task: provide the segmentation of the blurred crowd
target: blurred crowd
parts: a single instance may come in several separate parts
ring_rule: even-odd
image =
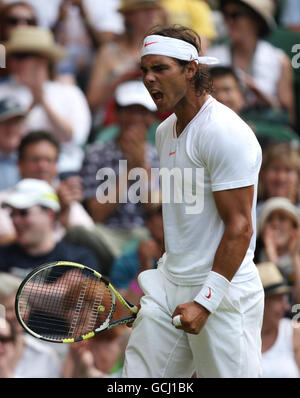
[[[137,283],[139,272],[155,267],[164,250],[161,203],[157,200],[153,203],[136,203],[128,201],[128,177],[136,167],[143,168],[149,177],[151,168],[159,167],[155,143],[155,129],[169,114],[159,114],[153,101],[141,82],[140,53],[143,39],[152,26],[160,24],[180,24],[192,28],[200,35],[203,54],[217,57],[221,63],[208,69],[214,86],[212,96],[229,107],[251,126],[263,150],[263,160],[260,174],[257,209],[257,244],[255,258],[265,290],[265,311],[262,336],[263,377],[288,378],[300,377],[300,323],[295,320],[300,309],[300,113],[300,67],[294,45],[300,45],[300,2],[296,0],[104,0],[0,0],[0,44],[5,45],[6,67],[0,71],[0,303],[5,309],[6,317],[0,325],[0,377],[60,377],[73,378],[120,377],[125,350],[130,331],[126,326],[120,326],[83,342],[64,345],[41,342],[24,333],[15,316],[14,307],[15,294],[22,279],[38,265],[57,260],[66,260],[85,264],[108,276],[116,288],[131,302],[138,303],[142,293]],[[118,178],[105,181],[99,188],[103,176],[100,170],[110,169]],[[151,187],[151,194],[159,196],[159,185]],[[118,199],[114,203],[105,201],[111,193]],[[125,169],[121,167],[124,160],[128,162]]]

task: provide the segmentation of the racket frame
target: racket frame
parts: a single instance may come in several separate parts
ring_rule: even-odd
[[[38,339],[55,343],[72,343],[92,338],[97,334],[105,330],[107,330],[115,326],[134,322],[138,311],[138,307],[128,302],[114,287],[109,281],[108,279],[94,269],[78,263],[66,261],[58,261],[50,263],[43,264],[31,271],[21,283],[16,294],[15,305],[15,311],[18,321],[27,333]],[[23,320],[21,316],[19,307],[21,294],[24,288],[31,279],[41,271],[49,268],[53,268],[57,266],[68,266],[78,268],[82,270],[88,270],[95,276],[104,282],[110,291],[112,299],[112,304],[111,309],[105,321],[101,325],[101,326],[90,332],[75,338],[52,339],[48,337],[44,337],[30,329]],[[110,321],[115,311],[116,303],[116,298],[126,308],[134,314],[132,315],[118,319],[110,323]]]

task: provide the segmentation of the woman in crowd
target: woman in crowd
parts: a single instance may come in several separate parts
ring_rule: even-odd
[[[262,377],[267,378],[300,378],[300,332],[299,323],[294,324],[295,320],[288,319],[283,316],[289,307],[286,296],[290,289],[285,283],[284,279],[274,263],[268,262],[258,264],[258,268],[264,289],[265,293],[265,306],[262,330]]]
[[[255,255],[256,257],[255,262],[272,262],[277,265],[282,274],[293,288],[292,295],[290,299],[291,303],[299,303],[300,297],[300,246],[299,225],[300,217],[298,209],[286,198],[275,197],[267,200],[262,207],[257,226],[257,232],[258,238]]]
[[[284,197],[290,200],[295,205],[299,208],[299,192],[300,170],[300,158],[299,151],[289,144],[283,143],[272,145],[264,149],[262,164],[260,174],[258,192],[258,202],[257,215],[259,215],[261,206],[265,200],[274,197]]]
[[[270,106],[275,109],[281,109],[286,111],[293,122],[295,119],[293,73],[289,58],[283,51],[275,47],[266,41],[265,37],[269,35],[275,25],[273,17],[275,2],[272,0],[263,0],[259,1],[251,0],[221,0],[221,8],[227,27],[229,39],[229,43],[218,45],[208,50],[206,54],[218,57],[223,65],[233,65],[242,79],[246,90],[246,98],[248,106],[261,105]]]
[[[27,129],[32,131],[39,130],[47,130],[57,139],[61,146],[58,168],[60,173],[65,172],[78,172],[80,168],[83,157],[82,145],[87,141],[91,124],[91,117],[86,99],[80,89],[75,85],[62,83],[55,80],[54,67],[55,63],[62,59],[65,53],[63,47],[56,44],[50,30],[32,26],[22,26],[14,30],[6,46],[10,76],[9,81],[1,84],[0,98],[10,95],[17,97],[20,103],[29,110],[26,120]]]

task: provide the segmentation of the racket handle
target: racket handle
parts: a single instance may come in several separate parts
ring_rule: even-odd
[[[181,321],[181,315],[176,315],[172,320],[172,322],[175,327],[178,326],[182,326]]]

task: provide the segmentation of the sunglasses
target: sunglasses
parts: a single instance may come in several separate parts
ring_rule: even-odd
[[[36,53],[19,52],[17,53],[12,53],[11,52],[10,57],[15,59],[18,60],[23,60],[34,57],[41,57],[41,55]]]
[[[0,343],[6,344],[5,343],[13,342],[14,340],[15,339],[11,336],[0,336]]]
[[[237,20],[238,19],[247,15],[249,15],[245,12],[241,11],[237,11],[233,12],[224,12],[223,14],[225,19]]]
[[[45,211],[48,209],[43,206],[40,206],[39,204],[39,206],[35,208],[19,209],[14,209],[10,208],[9,210],[9,214],[11,218],[18,217],[24,218],[28,216],[33,215],[38,213],[36,210],[37,208],[43,211]],[[7,207],[6,205],[5,207]]]
[[[13,17],[7,17],[6,21],[8,25],[12,26],[16,26],[22,23],[24,24],[24,23],[31,26],[35,26],[36,24],[36,23],[35,19],[31,18],[27,18]]]

